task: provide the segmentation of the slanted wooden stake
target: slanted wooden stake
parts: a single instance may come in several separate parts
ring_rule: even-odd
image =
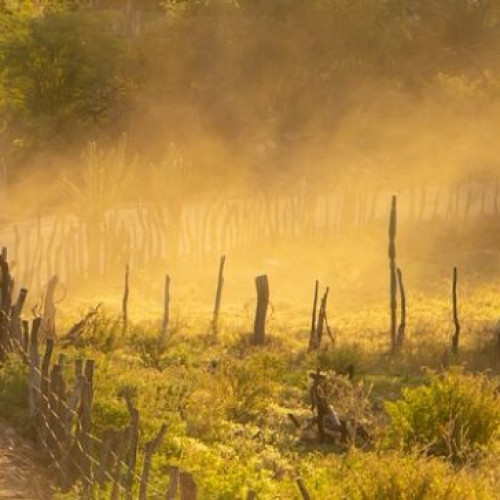
[[[455,332],[452,339],[452,351],[454,355],[458,354],[459,346],[459,342],[461,327],[458,316],[457,290],[458,278],[458,272],[457,267],[454,267],[453,272],[452,298],[453,306],[453,319],[455,328]]]
[[[129,264],[126,264],[125,270],[125,274],[124,293],[122,301],[122,333],[125,334],[127,333],[128,325],[128,310],[129,288]]]
[[[257,345],[264,345],[266,334],[265,329],[267,312],[269,303],[269,284],[267,275],[257,276],[255,281],[257,293],[257,302],[254,326],[253,342]]]
[[[400,294],[400,323],[398,328],[397,337],[397,353],[401,352],[404,342],[405,337],[406,321],[406,295],[404,285],[402,272],[401,272],[400,268],[397,268],[397,275]]]
[[[164,310],[162,326],[161,334],[161,338],[160,340],[162,345],[165,345],[168,339],[169,328],[170,314],[170,287],[171,279],[168,273],[165,278],[164,301]]]
[[[316,327],[317,307],[319,292],[319,280],[315,280],[315,289],[314,296],[312,313],[311,320],[311,325],[309,343],[309,351],[314,350],[316,335]]]
[[[325,325],[327,321],[327,315],[326,311],[329,292],[329,288],[327,288],[322,298],[318,317],[318,321],[316,335],[316,340],[315,349],[319,349],[321,345],[323,332]]]
[[[305,484],[301,478],[297,478],[297,480],[296,481],[300,491],[303,500],[311,500],[311,497],[305,485]]]
[[[389,249],[388,253],[389,257],[390,283],[390,318],[391,324],[390,328],[391,340],[391,348],[392,354],[396,354],[397,350],[397,282],[396,259],[396,243],[397,221],[397,197],[393,196],[390,216],[389,231]]]
[[[217,336],[218,330],[218,322],[220,310],[221,302],[224,280],[224,269],[226,257],[222,256],[220,260],[216,293],[213,315],[212,326],[212,332],[214,336]]]

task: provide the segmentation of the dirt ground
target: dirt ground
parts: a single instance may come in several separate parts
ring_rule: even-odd
[[[0,422],[0,500],[20,499],[25,500],[47,500],[52,498],[51,475],[49,471],[41,465],[39,454],[31,444],[17,435],[13,429]]]

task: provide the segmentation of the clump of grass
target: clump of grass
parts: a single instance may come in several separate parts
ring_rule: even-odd
[[[422,448],[430,454],[448,458],[455,462],[462,463],[477,456],[498,437],[500,429],[500,400],[497,393],[498,381],[481,374],[477,375],[466,374],[459,370],[454,370],[443,375],[431,375],[429,384],[404,390],[402,398],[395,402],[387,402],[386,407],[391,419],[388,431],[389,442],[406,450]]]

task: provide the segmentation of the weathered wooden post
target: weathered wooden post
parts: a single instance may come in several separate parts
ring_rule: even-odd
[[[166,424],[163,424],[160,430],[154,439],[146,443],[145,447],[145,451],[143,469],[141,480],[139,495],[139,500],[147,500],[147,493],[151,463],[153,454],[157,451],[166,433],[167,429]]]
[[[197,486],[191,473],[187,472],[180,472],[180,496],[181,500],[197,500]]]
[[[301,478],[297,478],[297,480],[296,481],[303,500],[311,500],[311,497],[305,485],[305,484]]]
[[[169,469],[169,481],[167,493],[166,500],[174,500],[177,498],[177,494],[179,483],[179,468],[172,465]]]
[[[139,437],[139,420],[140,416],[139,411],[135,408],[129,395],[124,395],[130,417],[128,439],[129,445],[126,457],[127,468],[127,472],[125,480],[126,492],[125,496],[126,500],[132,500],[133,496],[133,486],[137,456],[137,452]]]
[[[396,243],[397,221],[397,198],[394,194],[392,201],[389,226],[389,249],[388,253],[389,257],[390,283],[390,320],[391,348],[392,354],[396,354],[397,350],[397,282],[396,259]]]
[[[400,323],[398,328],[397,339],[397,353],[401,352],[404,343],[406,326],[406,296],[402,273],[400,269],[401,268],[397,268],[397,275],[400,294]]]
[[[218,322],[220,310],[221,302],[224,280],[224,269],[226,257],[222,256],[220,260],[216,293],[213,315],[212,324],[212,332],[214,336],[217,336],[218,330]]]
[[[253,343],[257,345],[263,345],[265,341],[266,333],[265,329],[267,312],[269,303],[269,284],[267,275],[257,276],[255,281],[257,293],[257,302],[254,325]]]
[[[457,289],[458,281],[458,272],[457,267],[454,267],[453,272],[452,296],[453,310],[453,318],[455,330],[452,340],[452,353],[457,355],[459,350],[459,343],[461,327],[459,320],[458,313]]]
[[[314,296],[312,313],[311,318],[311,324],[309,342],[309,351],[314,350],[316,341],[316,325],[317,309],[317,305],[319,293],[319,280],[315,280],[315,289]]]
[[[127,262],[125,269],[124,289],[124,293],[122,301],[122,334],[126,335],[128,327],[128,310],[129,288],[129,265]]]
[[[163,320],[162,325],[161,336],[160,340],[162,345],[165,346],[167,342],[168,338],[170,317],[170,287],[171,279],[168,273],[165,278],[164,301],[164,309]]]
[[[327,321],[327,313],[326,311],[329,292],[329,288],[327,287],[321,301],[318,319],[316,335],[316,340],[315,349],[319,349],[321,345],[323,332],[325,325]]]
[[[41,379],[40,376],[40,363],[38,347],[38,331],[40,326],[41,320],[40,318],[35,318],[32,323],[31,333],[29,340],[29,414],[32,419],[37,415],[38,409],[39,395]]]

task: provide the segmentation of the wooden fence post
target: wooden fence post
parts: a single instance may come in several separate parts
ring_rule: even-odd
[[[179,483],[179,467],[170,466],[169,469],[169,481],[167,493],[166,500],[174,500],[176,499]]]
[[[404,342],[405,338],[406,322],[406,296],[402,273],[400,268],[397,268],[397,276],[400,293],[400,312],[401,316],[397,334],[397,341],[396,343],[397,353],[400,353],[403,347]]]
[[[396,243],[397,221],[397,197],[393,196],[390,216],[389,231],[389,249],[388,253],[389,257],[390,279],[390,313],[391,325],[390,329],[391,337],[391,351],[393,355],[396,354],[397,348],[396,341],[397,343],[397,282],[396,259]]]
[[[187,472],[180,472],[180,496],[181,500],[197,500],[197,486],[191,473]]]
[[[38,332],[41,322],[41,318],[35,318],[32,323],[31,332],[29,342],[29,406],[30,410],[29,414],[31,418],[35,417],[38,411],[39,394],[41,381],[40,378],[40,362],[38,348]]]
[[[319,280],[315,280],[315,288],[313,304],[311,323],[310,335],[309,340],[309,351],[314,350],[316,341],[316,330],[317,306],[319,294]]]
[[[267,312],[269,303],[269,287],[267,274],[257,277],[255,281],[257,292],[257,302],[254,325],[253,343],[257,345],[263,345],[265,341],[266,333],[265,329]]]
[[[303,500],[311,500],[311,497],[305,485],[305,484],[301,478],[297,478],[297,480],[296,481],[300,491]]]
[[[457,355],[459,350],[459,345],[461,326],[459,321],[458,312],[457,288],[458,286],[458,271],[457,267],[454,267],[453,272],[452,298],[453,308],[453,318],[455,330],[452,340],[452,350],[453,354]]]
[[[146,443],[145,448],[145,452],[144,461],[139,494],[139,500],[147,500],[147,491],[149,479],[149,475],[151,464],[153,454],[157,451],[166,433],[167,429],[166,424],[163,424],[160,430],[154,439]]]
[[[217,336],[218,330],[218,322],[220,310],[221,302],[224,280],[224,269],[226,257],[222,256],[220,259],[220,262],[218,276],[215,301],[213,314],[212,327],[212,332],[214,336]]]
[[[318,318],[317,329],[316,334],[316,338],[315,349],[319,349],[321,345],[323,332],[325,325],[327,321],[327,313],[326,311],[329,292],[329,288],[327,287],[325,292],[322,298]]]
[[[130,416],[129,432],[127,439],[129,443],[128,451],[126,457],[127,468],[128,468],[125,480],[126,493],[125,494],[127,500],[132,500],[133,496],[133,486],[135,470],[137,458],[137,451],[139,435],[139,419],[140,417],[139,412],[133,405],[130,396],[126,395],[124,396]]]

